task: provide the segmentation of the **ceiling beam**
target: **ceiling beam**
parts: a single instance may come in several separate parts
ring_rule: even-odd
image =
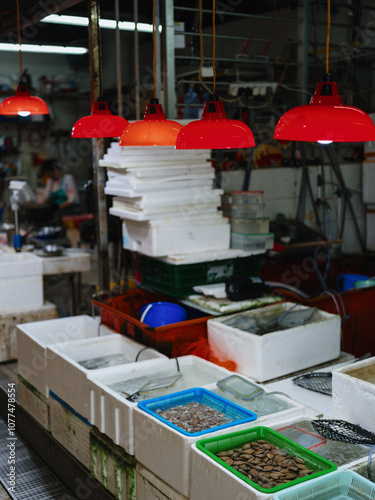
[[[40,28],[39,22],[48,15],[52,14],[56,14],[77,4],[82,2],[83,0],[29,0],[20,5],[20,16],[21,36],[22,42],[26,42],[33,43],[33,39],[37,34]],[[0,39],[12,43],[18,43],[17,32],[17,17],[16,10],[13,12],[0,17]]]

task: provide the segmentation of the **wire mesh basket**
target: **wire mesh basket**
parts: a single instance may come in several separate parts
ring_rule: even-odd
[[[293,378],[292,381],[297,385],[312,391],[332,396],[332,372],[315,372],[311,373],[303,374]]]
[[[353,444],[358,444],[370,446],[375,445],[375,434],[355,424],[342,420],[317,419],[319,420],[312,420],[311,423],[317,432],[322,436],[328,439]]]

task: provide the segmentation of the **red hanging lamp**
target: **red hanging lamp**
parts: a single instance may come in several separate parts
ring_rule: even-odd
[[[371,118],[363,111],[356,107],[343,105],[337,89],[337,85],[329,71],[330,2],[328,0],[327,7],[328,13],[326,51],[326,73],[316,87],[315,93],[312,97],[309,104],[295,107],[284,113],[277,123],[274,134],[274,138],[280,140],[306,141],[327,144],[334,142],[355,142],[375,140],[375,126]]]
[[[167,120],[162,107],[158,100],[155,96],[156,92],[155,59],[155,0],[153,0],[153,74],[154,88],[153,97],[150,101],[150,103],[146,108],[144,116],[142,120],[131,123],[125,129],[122,134],[119,142],[120,146],[175,146],[178,133],[182,129],[182,125],[175,121],[171,120]]]
[[[113,115],[109,109],[108,104],[103,97],[102,68],[102,59],[101,46],[100,27],[99,22],[100,18],[99,7],[99,1],[96,1],[96,7],[97,11],[96,14],[98,38],[99,70],[99,90],[100,96],[92,106],[92,110],[91,115],[85,116],[79,119],[74,125],[72,129],[71,136],[73,138],[103,138],[120,137],[123,131],[130,123],[124,118],[117,115]]]
[[[315,92],[308,105],[304,105],[293,108],[285,113],[277,123],[274,135],[274,139],[316,142],[323,144],[328,144],[332,142],[355,142],[375,140],[375,127],[371,119],[364,111],[352,106],[344,106],[338,93],[337,84],[333,80],[331,75],[327,73],[317,85]]]
[[[6,97],[0,105],[0,115],[16,115],[25,116],[34,115],[49,114],[49,110],[47,105],[43,99],[31,95],[26,84],[24,83],[20,83],[14,96]]]
[[[80,118],[73,126],[71,136],[74,138],[92,138],[115,137],[120,137],[123,131],[129,124],[127,120],[121,116],[113,115],[109,109],[108,104],[103,98],[98,98],[98,101],[94,105],[91,115]]]
[[[143,120],[131,123],[123,132],[120,139],[120,146],[174,146],[179,132],[183,126],[177,122],[171,120],[167,120],[164,113],[163,108],[156,98],[152,98],[146,109]]]
[[[213,0],[213,76],[214,80],[213,87],[213,92],[208,102],[206,102],[201,119],[189,123],[181,129],[178,135],[176,145],[176,149],[234,149],[255,147],[255,142],[254,137],[250,128],[244,123],[238,120],[228,119],[222,103],[216,93],[216,77],[215,62],[216,42],[215,13],[215,0]],[[203,43],[202,20],[203,15],[202,0],[200,0],[200,38],[201,54],[200,75],[203,65],[204,54],[203,51]]]
[[[191,122],[182,128],[177,138],[176,149],[234,149],[255,147],[255,142],[254,137],[249,127],[244,123],[238,120],[228,119],[222,103],[217,95],[213,94],[205,105],[201,119]]]
[[[31,95],[26,84],[23,80],[22,55],[21,46],[20,23],[19,0],[16,1],[17,8],[17,23],[18,33],[19,51],[20,73],[21,81],[16,91],[15,95],[4,99],[0,106],[0,115],[17,115],[25,117],[30,115],[49,114],[49,110],[47,105],[43,99]]]

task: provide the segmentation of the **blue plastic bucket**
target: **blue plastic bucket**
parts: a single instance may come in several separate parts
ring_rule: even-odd
[[[140,311],[140,320],[149,326],[154,328],[180,322],[185,321],[187,316],[187,311],[182,307],[176,304],[167,302],[154,302],[156,303],[151,303],[142,307]]]
[[[354,274],[342,274],[338,276],[337,281],[337,289],[340,291],[346,291],[354,288],[355,283],[359,281],[367,280],[371,277],[369,276],[360,275]]]

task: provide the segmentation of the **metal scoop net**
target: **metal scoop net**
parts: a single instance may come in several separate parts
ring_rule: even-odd
[[[300,375],[293,378],[292,381],[297,385],[309,390],[327,395],[332,396],[332,372],[314,372]]]
[[[355,424],[342,420],[330,420],[321,419],[317,420],[312,420],[311,423],[316,431],[322,436],[327,439],[353,444],[358,444],[372,447],[369,453],[367,467],[367,471],[369,479],[372,480],[371,463],[372,456],[375,450],[375,434]]]

